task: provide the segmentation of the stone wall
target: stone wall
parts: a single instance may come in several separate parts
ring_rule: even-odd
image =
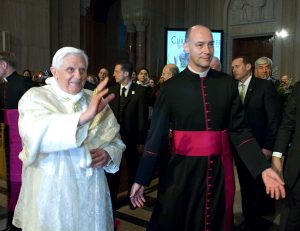
[[[214,0],[208,1],[200,0],[144,0],[147,4],[147,25],[145,31],[146,42],[145,63],[152,75],[160,75],[164,62],[164,27],[186,28],[195,24],[203,24],[213,29],[219,29],[225,32],[224,66],[226,71],[230,72],[232,38],[251,36],[259,36],[263,34],[271,34],[275,36],[275,32],[285,28],[290,35],[285,39],[275,38],[273,53],[273,58],[279,74],[287,73],[294,77],[295,81],[300,79],[298,64],[300,49],[300,5],[297,0],[251,0],[247,1],[235,0]],[[112,71],[113,65],[123,48],[124,32],[122,28],[122,13],[120,8],[122,0],[118,0],[114,6],[109,9],[108,18],[104,24],[99,25],[95,24],[88,28],[79,25],[83,15],[80,19],[80,1],[87,3],[87,0],[1,0],[0,17],[0,31],[7,31],[10,36],[10,50],[16,52],[18,60],[19,71],[28,68],[34,71],[48,68],[53,54],[59,47],[69,45],[85,48],[91,59],[91,66],[94,74],[100,66],[107,66]],[[129,2],[138,3],[140,0],[125,0]],[[2,37],[0,36],[0,49],[2,46]]]

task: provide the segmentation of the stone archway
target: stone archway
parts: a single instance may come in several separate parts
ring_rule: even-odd
[[[230,66],[232,58],[232,48],[233,40],[239,38],[255,37],[266,36],[274,36],[280,25],[280,17],[279,10],[283,1],[279,0],[228,0],[225,6],[225,10],[224,14],[226,18],[224,21],[226,23],[223,28],[226,28],[226,45],[225,60],[227,61],[224,66],[225,66],[227,72],[230,72]],[[279,40],[275,39],[273,47],[273,63],[278,72],[278,65],[280,62],[280,54],[281,43]]]

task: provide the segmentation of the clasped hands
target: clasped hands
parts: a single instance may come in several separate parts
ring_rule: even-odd
[[[108,152],[103,149],[93,149],[91,150],[90,150],[92,161],[91,166],[95,168],[99,167],[103,167],[107,165],[111,159],[110,154],[109,156]]]

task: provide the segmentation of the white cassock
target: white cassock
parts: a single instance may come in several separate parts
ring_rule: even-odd
[[[119,137],[119,126],[111,110],[108,106],[95,117],[93,121],[82,126],[78,127],[80,114],[85,111],[91,99],[92,92],[86,89],[74,96],[61,91],[53,79],[50,85],[29,89],[19,101],[19,130],[23,145],[23,149],[19,156],[23,163],[22,180],[22,187],[14,215],[13,224],[25,231],[113,231],[113,216],[110,195],[104,171],[114,173],[118,171],[121,159],[125,146]],[[102,148],[108,152],[112,160],[107,167],[90,168],[91,158],[89,149]]]

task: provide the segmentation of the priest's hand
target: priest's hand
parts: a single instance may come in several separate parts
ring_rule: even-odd
[[[91,166],[95,168],[99,167],[103,167],[107,165],[111,159],[111,158],[108,153],[108,152],[103,149],[94,149],[90,150],[92,161]]]
[[[262,178],[266,188],[266,193],[270,195],[271,198],[275,198],[277,200],[281,198],[285,198],[286,194],[285,193],[284,183],[277,173],[272,169],[270,167],[262,172]]]
[[[131,203],[132,203],[134,207],[142,207],[146,201],[143,194],[144,194],[144,186],[141,185],[137,183],[134,183],[131,189],[130,197]]]
[[[108,92],[108,88],[107,90],[106,86],[108,82],[108,78],[105,78],[95,89],[90,103],[86,111],[82,113],[79,119],[78,127],[88,122],[94,118],[98,112],[101,112],[106,106],[115,96],[114,94],[110,94],[104,98],[104,97]]]

